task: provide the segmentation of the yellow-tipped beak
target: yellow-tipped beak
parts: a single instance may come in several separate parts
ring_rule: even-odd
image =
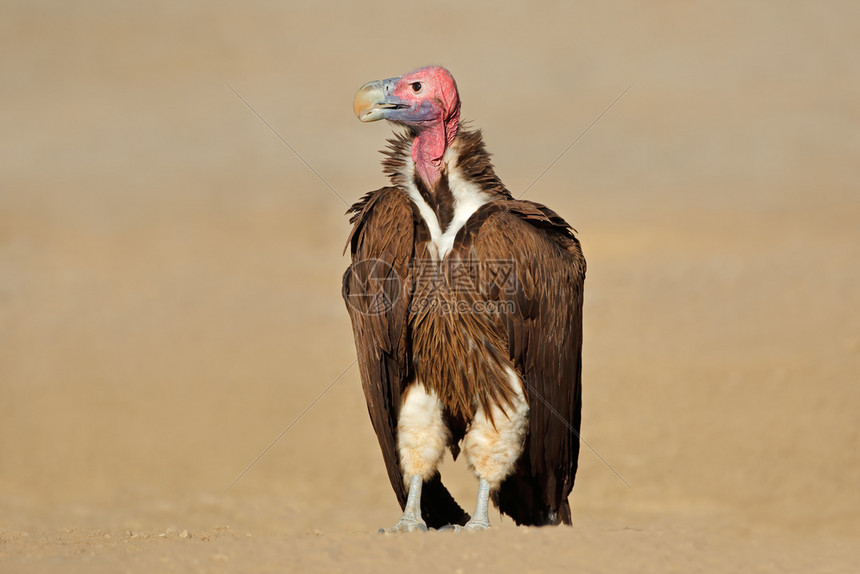
[[[360,88],[357,93],[354,100],[354,111],[359,120],[363,122],[370,122],[384,119],[385,99],[382,80],[369,82]]]

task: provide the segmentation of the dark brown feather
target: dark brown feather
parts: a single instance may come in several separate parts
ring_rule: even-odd
[[[434,190],[429,190],[417,172],[414,176],[413,181],[419,192],[422,197],[434,211],[440,226],[444,231],[450,224],[454,215],[454,197],[449,187],[447,174],[443,172]]]

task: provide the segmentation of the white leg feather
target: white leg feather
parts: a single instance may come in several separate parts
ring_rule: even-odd
[[[470,467],[478,478],[486,480],[493,491],[497,489],[501,483],[511,472],[522,450],[528,423],[528,404],[525,398],[521,381],[513,369],[507,368],[509,381],[515,392],[513,404],[504,410],[496,406],[492,406],[493,424],[483,410],[479,408],[464,438],[463,449]]]
[[[444,423],[442,403],[434,391],[429,392],[419,383],[415,383],[408,390],[402,404],[398,422],[398,430],[397,443],[404,480],[407,484],[413,476],[418,475],[424,480],[430,479],[435,473],[442,459],[449,440],[449,432]]]

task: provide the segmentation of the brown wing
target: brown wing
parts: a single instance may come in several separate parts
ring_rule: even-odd
[[[501,311],[501,320],[506,326],[510,356],[525,385],[530,407],[529,430],[523,453],[513,474],[504,481],[496,495],[498,506],[519,524],[547,524],[570,523],[570,508],[567,500],[573,486],[578,461],[581,412],[581,363],[583,287],[586,265],[578,242],[568,224],[550,209],[537,203],[522,201],[502,201],[484,206],[474,217],[474,253],[481,261],[494,261],[498,269],[509,260],[512,274],[498,273],[492,297],[511,303],[512,312]]]
[[[405,506],[407,496],[396,448],[396,433],[401,394],[410,379],[410,355],[408,331],[408,312],[412,288],[411,270],[415,244],[416,224],[412,204],[400,189],[388,187],[367,194],[351,208],[353,228],[348,240],[352,263],[343,276],[343,296],[351,317],[362,384],[372,424],[380,445],[390,481],[401,507]],[[424,485],[422,493],[422,515],[428,526],[434,528],[449,524],[464,524],[469,518],[450,495],[437,475]]]

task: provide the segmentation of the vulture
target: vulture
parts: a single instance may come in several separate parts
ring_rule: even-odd
[[[383,170],[391,183],[365,195],[347,210],[352,228],[347,241],[352,260],[343,277],[342,292],[352,323],[363,391],[391,484],[404,514],[394,526],[379,532],[406,532],[432,529],[481,530],[489,528],[489,500],[519,525],[571,524],[569,496],[573,488],[580,446],[582,311],[585,260],[573,229],[563,218],[541,203],[516,199],[496,175],[481,133],[460,123],[460,99],[454,78],[444,67],[427,66],[398,77],[369,82],[359,89],[354,100],[354,112],[363,123],[386,119],[401,128],[384,149]],[[438,467],[448,449],[455,459],[462,453],[478,481],[477,503],[470,517],[442,484]]]

